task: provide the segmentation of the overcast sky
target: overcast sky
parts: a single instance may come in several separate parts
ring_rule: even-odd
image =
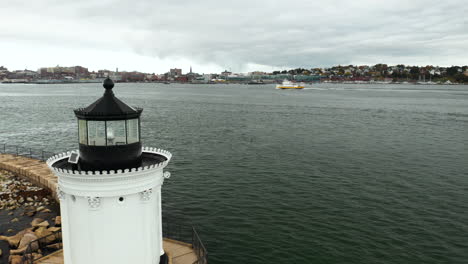
[[[225,69],[245,72],[255,70],[270,71],[281,68],[308,67],[323,67],[335,65],[389,63],[387,64],[434,65],[468,65],[468,3],[464,0],[427,1],[411,0],[355,0],[351,1],[335,0],[241,0],[229,1],[207,0],[50,0],[0,0],[0,64],[12,69],[36,69],[40,67],[60,65],[64,66],[81,65],[93,70],[106,68],[113,69],[162,73],[173,67],[181,67],[185,73],[192,64],[194,70],[199,73],[218,72]]]

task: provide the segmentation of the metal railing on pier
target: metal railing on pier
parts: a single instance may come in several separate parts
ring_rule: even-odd
[[[208,260],[208,253],[197,232],[193,226],[192,228],[192,247],[194,250],[197,257],[197,262],[194,263],[198,264],[207,264]]]
[[[194,227],[189,225],[185,226],[173,223],[163,222],[163,237],[191,244],[194,251],[197,257],[197,261],[192,264],[208,264],[208,253],[197,232]]]
[[[197,232],[193,226],[184,226],[171,223],[163,223],[163,237],[191,244],[197,259],[193,264],[208,264],[208,253]],[[62,249],[62,232],[59,230],[49,235],[30,242],[25,251],[22,260],[22,264],[33,264],[35,261],[56,251]],[[38,252],[42,255],[33,254]]]
[[[58,250],[62,249],[62,234],[61,230],[52,233],[48,235],[35,240],[29,243],[23,255],[22,260],[22,264],[33,264],[37,260],[50,254]],[[40,254],[37,253],[40,252]]]
[[[16,145],[4,144],[0,144],[0,153],[5,154],[9,154],[13,155],[26,157],[36,159],[43,161],[45,161],[49,158],[55,155],[55,153],[48,151],[35,149],[33,148],[25,147]]]

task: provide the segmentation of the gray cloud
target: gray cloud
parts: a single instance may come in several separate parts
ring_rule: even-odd
[[[335,0],[323,1],[293,0],[286,1],[266,0],[239,0],[229,3],[211,0],[197,1],[180,0],[164,1],[138,0],[101,1],[42,0],[38,1],[6,1],[0,12],[3,22],[0,26],[0,41],[37,42],[80,49],[110,50],[114,51],[129,50],[140,55],[162,59],[182,59],[202,65],[213,64],[223,67],[231,67],[235,70],[246,70],[248,64],[276,67],[297,67],[328,66],[336,64],[377,63],[435,64],[439,65],[466,64],[468,57],[466,50],[468,43],[468,24],[466,16],[468,7],[463,0],[444,1],[381,1],[369,0],[339,1]]]

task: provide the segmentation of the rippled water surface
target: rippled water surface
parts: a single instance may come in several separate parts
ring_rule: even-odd
[[[314,88],[297,91],[274,90],[274,86],[208,85],[118,84],[114,89],[119,98],[132,105],[143,107],[142,134],[145,145],[165,148],[175,155],[167,169],[173,174],[163,187],[163,214],[166,221],[195,225],[208,249],[211,263],[399,263],[468,263],[468,86],[432,86],[317,84]],[[69,85],[4,85],[0,86],[0,142],[24,145],[55,151],[63,151],[77,148],[77,124],[72,109],[89,105],[104,92],[97,84]]]

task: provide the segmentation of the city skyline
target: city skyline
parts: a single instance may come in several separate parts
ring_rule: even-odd
[[[90,72],[137,72],[147,74],[163,75],[169,73],[174,70],[179,70],[184,74],[190,73],[205,74],[217,74],[225,72],[240,74],[263,73],[269,74],[271,73],[287,71],[291,71],[299,69],[309,70],[314,69],[320,69],[325,70],[340,67],[344,68],[353,67],[357,68],[360,67],[374,67],[378,65],[383,65],[391,67],[403,66],[407,68],[415,67],[422,68],[444,68],[457,67],[461,69],[465,72],[465,68],[467,68],[468,64],[462,64],[458,65],[452,64],[448,66],[440,65],[421,65],[397,63],[395,64],[382,63],[372,64],[338,64],[325,67],[315,66],[293,67],[277,68],[273,70],[255,70],[244,72],[240,71],[238,72],[230,70],[233,67],[222,68],[221,70],[212,72],[202,72],[198,71],[191,65],[187,68],[176,66],[164,69],[161,72],[151,71],[126,70],[118,67],[93,69],[85,65],[81,65],[72,63],[67,65],[49,65],[36,68],[13,68],[8,65],[4,64],[3,65],[0,60],[0,70],[6,69],[10,72],[21,71],[31,71],[40,73],[41,70],[57,68],[84,68]]]
[[[429,65],[421,67],[401,64],[395,65],[378,64],[374,65],[337,65],[327,68],[300,68],[267,72],[257,71],[246,73],[238,73],[225,70],[219,73],[199,74],[191,66],[188,73],[179,68],[172,68],[162,73],[150,73],[121,71],[117,68],[113,70],[102,69],[97,71],[90,71],[87,67],[77,66],[69,66],[41,67],[37,71],[25,70],[11,70],[0,65],[0,80],[4,83],[53,83],[76,82],[99,82],[108,77],[118,82],[168,82],[191,83],[238,83],[261,84],[272,83],[287,79],[292,79],[296,81],[315,82],[327,81],[338,82],[365,82],[406,83],[411,82],[415,83],[426,84],[426,77],[430,84],[446,84],[459,83],[464,84],[468,83],[468,65],[460,66],[442,67]]]
[[[363,0],[348,2],[327,1],[317,2],[295,0],[287,2],[257,0],[236,2],[236,5],[223,5],[216,1],[146,1],[68,1],[42,0],[33,2],[7,1],[0,11],[3,21],[0,27],[0,47],[3,51],[2,63],[16,69],[37,68],[47,65],[87,65],[91,70],[120,68],[127,71],[160,72],[168,68],[181,67],[188,70],[190,64],[200,72],[217,72],[226,69],[237,72],[266,71],[309,66],[322,67],[351,64],[355,65],[385,63],[391,64],[452,66],[464,64],[468,59],[465,51],[468,37],[465,18],[468,8],[463,1],[394,1],[390,2]]]

